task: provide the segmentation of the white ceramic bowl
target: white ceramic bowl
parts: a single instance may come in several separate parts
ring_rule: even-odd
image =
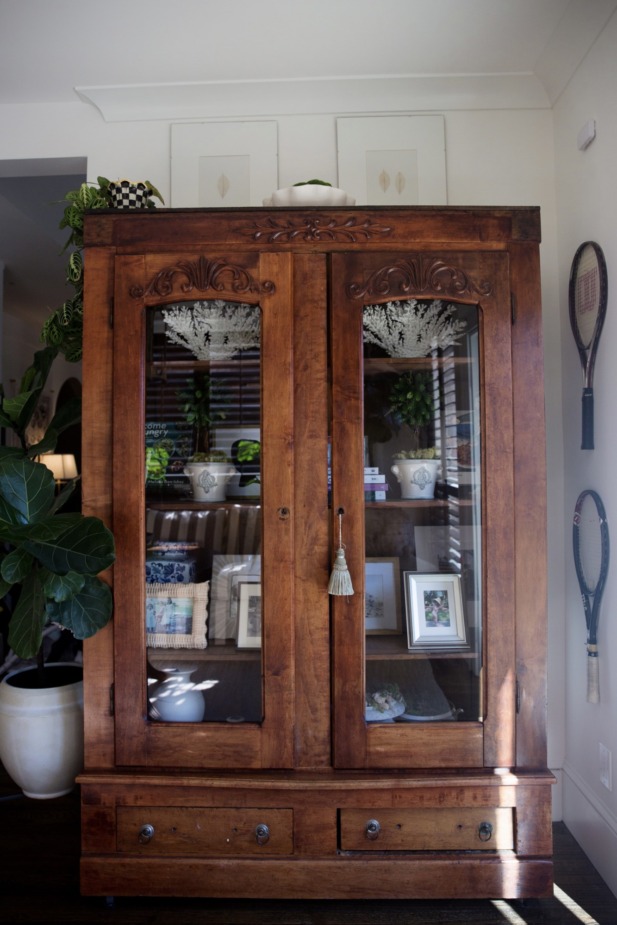
[[[305,184],[300,186],[296,186],[280,189],[273,192],[271,201],[273,206],[335,206],[354,205],[356,201],[341,189],[317,184]]]

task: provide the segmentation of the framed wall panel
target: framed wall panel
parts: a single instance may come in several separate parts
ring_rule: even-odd
[[[447,200],[444,117],[440,115],[408,116],[342,117],[337,119],[338,183],[346,192],[355,197],[358,205],[445,205]]]
[[[171,206],[175,208],[196,207],[234,207],[261,206],[264,198],[269,198],[278,185],[278,140],[277,123],[273,121],[255,121],[251,122],[231,122],[181,123],[171,125]]]

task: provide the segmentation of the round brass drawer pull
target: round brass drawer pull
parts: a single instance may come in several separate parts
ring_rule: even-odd
[[[255,837],[258,845],[265,845],[269,841],[270,837],[270,831],[268,825],[264,824],[257,824],[255,831]]]
[[[366,823],[365,830],[365,834],[367,839],[372,840],[376,840],[379,836],[381,827],[379,821],[375,819],[371,819]]]
[[[144,845],[149,843],[154,836],[155,832],[154,826],[150,824],[145,824],[139,829],[138,837],[139,843]]]
[[[478,829],[478,833],[479,839],[483,842],[487,842],[491,839],[493,832],[493,825],[488,822],[482,822]]]

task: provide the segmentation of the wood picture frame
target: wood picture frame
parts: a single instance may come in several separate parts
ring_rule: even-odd
[[[237,645],[239,649],[244,648],[260,649],[262,636],[261,625],[261,583],[242,580],[239,584],[238,603],[238,626]]]
[[[462,600],[460,575],[445,573],[418,573],[409,571],[404,573],[404,578],[408,640],[408,649],[435,649],[457,647],[468,647]]]
[[[365,562],[365,631],[367,635],[379,635],[396,634],[402,632],[402,623],[400,601],[400,568],[398,556],[387,558],[367,558]]]

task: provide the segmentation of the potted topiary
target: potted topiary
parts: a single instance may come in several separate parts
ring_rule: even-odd
[[[394,454],[395,464],[390,468],[401,486],[402,498],[422,499],[434,497],[435,484],[440,464],[435,445],[428,445],[434,410],[434,404],[432,392],[432,377],[429,371],[408,371],[398,376],[389,393],[390,407],[389,412],[398,426],[407,425],[411,432],[411,447]]]
[[[36,661],[7,674],[0,684],[0,758],[7,771],[28,795],[41,798],[56,796],[73,788],[76,773],[80,770],[83,747],[83,720],[81,702],[81,667],[76,664],[44,664],[42,644],[44,628],[55,623],[71,632],[78,639],[88,638],[108,623],[112,615],[111,589],[97,576],[113,563],[115,556],[113,535],[98,518],[61,511],[78,481],[73,479],[58,491],[52,471],[40,461],[43,454],[54,450],[59,433],[80,420],[80,400],[67,401],[53,418],[42,439],[35,445],[28,445],[27,432],[58,350],[50,346],[36,353],[15,397],[7,397],[0,385],[0,425],[14,435],[15,446],[0,446],[0,594],[8,621],[8,645],[19,659]]]
[[[206,373],[195,373],[183,391],[179,393],[182,410],[188,423],[193,426],[195,451],[188,459],[183,472],[189,477],[193,498],[200,502],[225,500],[228,483],[237,472],[226,453],[211,446],[211,426],[216,421],[225,419],[227,413],[217,404],[222,402],[223,396],[216,382]]]

